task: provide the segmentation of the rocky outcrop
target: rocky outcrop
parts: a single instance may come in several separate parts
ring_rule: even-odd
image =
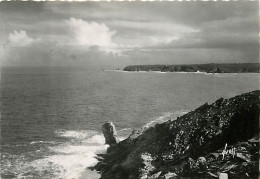
[[[108,122],[104,124],[103,123],[102,128],[103,134],[105,138],[105,143],[110,145],[111,146],[116,145],[119,141],[117,137],[117,132],[115,127],[113,123],[112,122]]]
[[[188,113],[174,120],[170,120],[164,123],[156,125],[145,130],[134,131],[127,139],[120,142],[109,150],[107,154],[103,155],[99,162],[94,168],[100,172],[103,179],[112,179],[163,178],[174,178],[185,177],[190,178],[194,177],[207,178],[218,178],[219,173],[227,173],[230,178],[258,178],[259,122],[259,90],[234,97],[230,99],[220,99],[212,104],[205,104],[195,110]]]
[[[259,73],[259,69],[260,65],[259,63],[244,63],[224,64],[219,64],[211,63],[209,64],[194,64],[174,65],[131,65],[124,68],[124,71],[151,71],[172,72],[196,72],[217,73]]]

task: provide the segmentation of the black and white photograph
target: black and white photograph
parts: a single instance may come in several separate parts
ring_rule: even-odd
[[[0,6],[0,179],[259,179],[259,109],[260,105],[259,90],[260,81],[259,70],[259,1],[245,0],[212,0],[207,1],[199,0],[168,1],[160,0],[140,0],[72,1],[22,1],[2,0]]]

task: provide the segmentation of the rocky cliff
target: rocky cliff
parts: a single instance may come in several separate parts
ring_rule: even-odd
[[[212,63],[210,64],[196,64],[176,65],[134,65],[128,66],[124,68],[124,71],[152,71],[171,72],[197,72],[197,71],[209,73],[259,73],[259,63],[245,63],[225,64],[218,64]]]
[[[111,146],[106,154],[99,157],[100,162],[94,167],[97,171],[101,172],[103,179],[112,179],[163,178],[218,178],[220,173],[227,173],[229,178],[258,178],[259,142],[259,91],[255,91],[247,93],[228,99],[220,99],[212,104],[205,104],[194,110],[174,120],[170,120],[164,123],[156,125],[147,129],[135,130],[127,139],[120,142],[116,146]]]

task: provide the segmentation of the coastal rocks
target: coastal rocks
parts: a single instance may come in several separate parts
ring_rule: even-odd
[[[170,178],[186,177],[217,178],[220,173],[227,173],[229,178],[258,178],[259,130],[259,91],[255,91],[237,96],[230,99],[221,99],[212,104],[206,104],[182,116],[175,120],[170,120],[162,124],[158,124],[143,131],[136,131],[128,138],[113,146],[113,150],[109,150],[104,156],[104,160],[97,164],[95,169],[102,173],[101,179],[118,178],[130,178],[134,179],[143,178],[166,178],[168,173],[174,174]]]
[[[153,161],[153,157],[148,153],[143,154],[141,155],[141,159],[143,159],[143,163],[144,167],[140,169],[141,174],[140,174],[139,178],[143,179],[147,179],[148,178],[147,174],[148,174],[156,168],[152,165],[151,161],[152,162]]]
[[[189,158],[185,165],[183,169],[183,176],[202,175],[204,175],[207,171],[207,162],[205,158],[206,157],[199,157],[197,161],[195,161],[191,158]]]
[[[117,137],[117,132],[115,127],[113,123],[112,122],[108,122],[104,124],[103,123],[102,128],[103,134],[105,138],[105,143],[110,145],[111,146],[116,145],[119,141]]]
[[[175,173],[170,172],[166,173],[163,177],[160,178],[165,179],[173,179],[177,177],[177,175]]]
[[[208,178],[218,178],[220,173],[226,173],[228,176],[228,178],[257,178],[258,174],[258,151],[259,143],[250,144],[250,140],[259,138],[258,135],[247,141],[238,143],[233,145],[229,145],[228,147],[224,147],[212,153],[207,154],[203,157],[199,157],[196,162],[191,158],[187,161],[185,165],[181,175],[185,177],[188,177],[193,175]]]
[[[138,136],[142,134],[143,131],[140,129],[139,130],[135,129],[135,131],[134,129],[130,135],[129,135],[128,139],[134,139],[138,137]]]
[[[148,178],[151,179],[155,179],[159,178],[160,174],[161,176],[162,171],[160,171],[154,174],[150,177]]]

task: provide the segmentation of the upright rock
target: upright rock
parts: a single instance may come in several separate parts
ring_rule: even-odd
[[[106,123],[102,125],[102,129],[104,137],[105,137],[105,143],[110,145],[111,146],[116,145],[119,141],[117,137],[117,134],[116,129],[113,123],[111,122],[106,122]]]

